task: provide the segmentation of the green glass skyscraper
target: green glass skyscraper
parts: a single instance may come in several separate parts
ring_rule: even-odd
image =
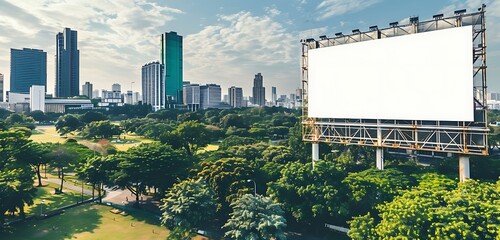
[[[161,52],[161,63],[164,67],[164,74],[166,101],[166,108],[173,108],[177,104],[182,104],[183,98],[183,48],[182,37],[175,32],[166,32],[162,34],[161,41],[162,45]]]

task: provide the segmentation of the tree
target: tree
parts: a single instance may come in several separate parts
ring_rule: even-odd
[[[140,195],[144,193],[147,187],[152,187],[156,190],[158,189],[163,192],[174,184],[179,179],[184,179],[188,177],[189,171],[193,166],[193,162],[191,158],[185,155],[182,151],[174,150],[169,146],[155,142],[155,143],[142,144],[137,147],[130,148],[125,154],[114,155],[113,157],[118,163],[117,171],[113,174],[112,179],[115,179],[115,184],[123,188],[127,188],[135,195],[136,199],[135,207],[139,207],[139,201]]]
[[[260,195],[254,196],[250,194],[246,194],[231,204],[233,211],[230,215],[231,217],[223,227],[223,228],[227,230],[224,236],[233,239],[253,239],[257,240],[280,239],[286,239],[284,232],[286,225],[286,219],[283,217],[284,213],[279,204],[274,203],[270,198]]]
[[[247,137],[243,137],[237,136],[231,135],[233,136],[226,137],[226,138],[222,140],[221,144],[219,145],[219,149],[224,150],[225,150],[232,146],[244,145],[248,145],[256,143],[256,140],[252,138]]]
[[[33,173],[28,163],[23,161],[23,160],[20,156],[26,148],[25,146],[31,142],[25,136],[18,132],[0,132],[0,223],[4,222],[4,216],[7,211],[12,212],[19,211],[21,218],[25,218],[24,205],[32,205],[36,190],[33,186]]]
[[[21,148],[21,152],[19,158],[26,162],[31,166],[33,171],[36,175],[38,180],[38,187],[42,187],[41,176],[41,172],[40,170],[41,166],[50,162],[50,159],[48,155],[49,151],[47,144],[42,144],[34,142],[30,142],[23,146],[18,146]]]
[[[336,167],[334,163],[325,161],[316,161],[314,172],[311,163],[289,162],[281,171],[281,177],[276,181],[268,184],[267,194],[276,202],[282,203],[283,208],[287,213],[291,217],[297,222],[311,226],[319,224],[324,224],[325,222],[343,224],[349,212],[347,200],[344,193],[346,192],[345,186],[341,182],[345,176],[344,172]]]
[[[123,132],[122,131],[119,126],[112,124],[110,121],[107,120],[103,121],[95,121],[91,122],[86,126],[82,132],[83,136],[88,139],[93,138],[95,139],[99,137],[100,138],[110,138],[115,135],[119,135]]]
[[[349,202],[351,206],[349,207],[350,215],[356,216],[370,211],[374,214],[375,206],[382,203],[392,201],[392,199],[400,194],[400,192],[410,186],[410,180],[401,172],[394,169],[386,169],[382,171],[375,169],[371,169],[360,172],[352,172],[341,182],[346,185],[350,191],[347,191]]]
[[[244,121],[243,117],[237,114],[228,114],[223,117],[222,118],[220,121],[221,126],[226,129],[230,127],[242,128],[246,128],[247,126]]]
[[[193,179],[185,180],[176,184],[168,190],[164,199],[163,200],[164,203],[161,208],[163,212],[161,217],[163,225],[170,229],[174,229],[181,232],[181,234],[189,236],[193,228],[197,228],[210,221],[215,213],[216,204],[214,192],[203,179],[200,178],[196,180]]]
[[[77,169],[80,178],[92,184],[94,190],[96,187],[98,191],[98,198],[100,203],[102,203],[102,194],[103,190],[105,184],[111,184],[111,175],[117,168],[117,162],[113,161],[115,158],[109,158],[101,156],[96,156],[88,159]]]
[[[443,185],[438,181],[441,177],[429,175],[423,179],[418,187],[405,191],[403,195],[397,197],[391,202],[379,205],[379,218],[375,219],[368,215],[356,218],[351,222],[349,235],[355,239],[362,239],[370,233],[372,238],[397,238],[420,239],[495,239],[500,237],[500,207],[498,203],[500,199],[498,188],[500,181],[496,185],[491,183],[482,183],[472,180],[461,183],[456,187],[449,189],[448,179]],[[369,229],[374,229],[371,233]]]
[[[61,193],[63,192],[64,176],[64,169],[68,167],[73,166],[77,163],[79,157],[77,152],[72,148],[65,144],[56,143],[50,146],[50,151],[48,154],[51,161],[51,165],[58,169],[58,176],[61,180],[60,187],[58,191]]]
[[[80,116],[79,120],[85,124],[88,124],[92,122],[99,121],[104,121],[109,119],[103,114],[99,112],[91,111],[89,111]]]
[[[188,121],[182,123],[173,131],[162,138],[162,142],[175,146],[180,145],[185,150],[188,155],[192,156],[199,148],[204,147],[210,142],[210,137],[209,132],[204,124],[199,123],[195,121]]]
[[[28,128],[32,130],[35,129],[34,121],[32,117],[29,117],[23,114],[15,113],[8,115],[5,120],[6,125],[10,128],[15,127],[24,127]]]
[[[44,122],[48,119],[43,111],[39,110],[34,110],[36,111],[32,111],[28,113],[27,112],[27,116],[32,117],[35,121],[40,122]]]
[[[57,131],[61,136],[66,135],[71,132],[79,129],[83,126],[82,125],[81,121],[76,117],[70,114],[60,116],[55,125]]]
[[[240,196],[250,191],[247,187],[246,180],[251,179],[253,175],[254,171],[249,162],[241,158],[223,158],[214,162],[202,162],[202,169],[198,174],[198,176],[206,180],[214,190],[216,192],[218,205],[217,206],[218,211],[223,214],[229,212],[229,204]]]

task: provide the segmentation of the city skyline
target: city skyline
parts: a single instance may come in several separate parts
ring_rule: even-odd
[[[463,1],[452,0],[440,1],[407,1],[403,3],[395,1],[298,1],[259,1],[254,3],[223,1],[217,4],[204,4],[200,1],[175,1],[167,3],[156,1],[89,1],[85,3],[65,3],[61,1],[7,1],[0,3],[3,19],[0,23],[0,31],[12,33],[0,37],[0,72],[9,77],[9,61],[8,52],[10,48],[37,48],[47,52],[47,89],[50,94],[53,90],[55,76],[53,36],[66,26],[78,30],[81,67],[80,74],[81,82],[92,82],[95,89],[105,89],[110,84],[116,82],[129,87],[131,82],[139,82],[141,78],[140,66],[153,60],[160,60],[160,48],[158,40],[162,33],[172,31],[184,36],[184,80],[202,84],[211,83],[220,84],[223,90],[233,85],[242,87],[246,93],[251,92],[253,75],[259,71],[266,76],[266,99],[271,99],[271,86],[276,86],[280,95],[294,92],[300,85],[300,39],[324,35],[331,36],[336,32],[349,32],[353,29],[367,30],[370,25],[386,26],[393,21],[407,22],[409,16],[419,16],[421,20],[430,19],[433,14],[442,13],[452,15],[454,10],[465,8],[470,12],[477,10],[481,3],[473,0]],[[495,81],[500,75],[500,70],[496,67],[500,61],[500,5],[498,1],[485,1],[486,7],[488,46],[488,89],[492,92],[500,92],[500,81]]]

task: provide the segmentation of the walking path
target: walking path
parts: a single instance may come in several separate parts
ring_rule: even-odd
[[[81,192],[82,191],[82,187],[80,186],[76,186],[69,182],[65,180],[64,183],[63,187],[73,190],[77,192]],[[60,184],[61,180],[56,178],[45,178],[47,179],[42,179],[43,182],[49,182],[51,183]],[[88,195],[92,195],[92,191],[84,188],[83,192]]]

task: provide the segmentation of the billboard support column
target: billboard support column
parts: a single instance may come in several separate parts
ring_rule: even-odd
[[[384,169],[384,155],[383,148],[381,147],[377,147],[376,150],[376,165],[377,169],[382,170]]]
[[[380,126],[381,122],[381,121],[379,118],[377,121],[377,140],[376,159],[376,165],[377,169],[382,170],[384,169],[384,154],[382,144],[382,131]]]
[[[312,163],[313,169],[314,170],[316,160],[317,161],[319,161],[319,144],[318,142],[314,142],[313,144],[312,142],[312,161],[313,159]]]
[[[459,155],[459,176],[460,182],[464,182],[468,179],[470,178],[470,169],[469,160],[469,156],[465,155]]]

